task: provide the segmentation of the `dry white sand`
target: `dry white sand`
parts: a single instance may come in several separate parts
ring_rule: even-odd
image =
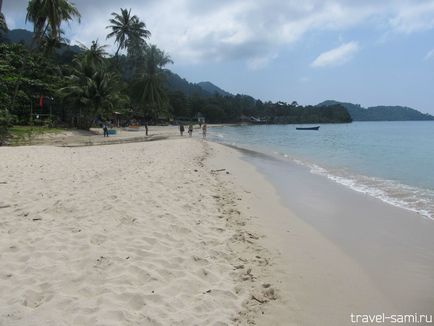
[[[217,175],[226,171],[211,172],[205,159],[212,149],[208,143],[193,139],[73,148],[33,146],[0,149],[0,325],[208,325],[246,323],[257,313],[256,305],[274,298],[273,288],[260,282],[253,274],[252,268],[266,269],[266,261],[261,257],[262,251],[254,242],[258,237],[243,230],[246,216],[237,210],[238,197],[220,182]]]
[[[351,309],[370,307],[384,300],[354,261],[281,204],[274,188],[250,165],[241,160],[240,152],[223,146],[185,137],[180,139],[118,145],[65,148],[46,146],[32,146],[0,149],[0,325],[233,325],[335,325],[346,324]]]

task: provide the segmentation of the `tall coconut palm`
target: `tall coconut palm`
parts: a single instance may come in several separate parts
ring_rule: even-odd
[[[40,43],[44,35],[48,32],[50,39],[55,39],[59,40],[61,37],[61,24],[65,21],[71,21],[75,18],[81,19],[80,13],[73,3],[68,0],[30,0],[27,9],[26,21],[31,21],[34,25],[35,40]]]
[[[119,45],[115,54],[116,58],[120,50],[128,47],[141,41],[144,45],[144,40],[150,37],[151,33],[146,28],[145,23],[141,21],[136,15],[131,15],[131,10],[123,9],[121,8],[120,14],[113,12],[111,15],[114,17],[108,21],[112,24],[106,27],[112,31],[107,35],[107,39],[110,38],[115,37],[115,42]]]
[[[154,45],[149,46],[145,46],[144,50],[145,56],[145,65],[140,77],[137,81],[134,89],[139,95],[138,102],[144,111],[144,115],[149,115],[156,119],[160,113],[165,111],[166,106],[168,100],[167,93],[164,87],[164,66],[170,63],[173,63],[169,56],[163,51],[159,49]]]

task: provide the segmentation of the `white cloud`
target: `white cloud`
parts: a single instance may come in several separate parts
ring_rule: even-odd
[[[434,57],[434,49],[433,49],[429,51],[426,55],[424,59],[427,60],[433,59]]]
[[[345,43],[338,47],[328,51],[321,53],[311,64],[312,67],[317,67],[334,66],[341,65],[349,61],[354,54],[359,50],[359,46],[357,42],[351,41],[353,42]]]
[[[434,28],[434,1],[419,1],[415,1],[410,3],[406,6],[399,5],[399,2],[396,8],[396,12],[389,21],[390,25],[394,30],[408,34],[419,31],[428,30]]]
[[[276,54],[270,54],[272,55],[261,56],[255,57],[247,60],[247,65],[250,70],[257,70],[265,68],[269,63],[278,57],[278,55]]]

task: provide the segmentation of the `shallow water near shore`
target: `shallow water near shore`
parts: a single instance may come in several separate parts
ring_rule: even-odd
[[[298,164],[308,167],[312,173],[325,176],[331,180],[352,189],[379,199],[390,204],[416,212],[425,218],[434,219],[434,158],[434,121],[407,121],[405,122],[356,122],[349,124],[322,124],[319,131],[297,131],[295,125],[228,126],[210,129],[210,138],[216,141],[269,154],[279,155]]]

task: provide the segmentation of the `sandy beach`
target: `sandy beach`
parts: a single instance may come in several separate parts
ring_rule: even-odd
[[[242,194],[235,193],[221,177],[231,170],[212,171],[208,159],[214,152],[213,145],[194,139],[175,139],[165,141],[103,146],[64,148],[49,146],[31,146],[0,149],[0,246],[1,250],[0,299],[0,325],[193,325],[246,324],[261,313],[260,306],[275,298],[274,284],[263,284],[260,276],[268,267],[267,252],[256,243],[259,236],[248,231],[249,213],[238,209]]]
[[[348,325],[351,312],[396,312],[394,304],[359,263],[340,245],[301,218],[296,204],[293,210],[283,203],[275,187],[238,150],[200,139],[175,136],[172,128],[165,140],[100,146],[73,147],[35,146],[0,148],[0,300],[0,325],[320,325]],[[315,202],[320,207],[327,212],[327,203]]]

